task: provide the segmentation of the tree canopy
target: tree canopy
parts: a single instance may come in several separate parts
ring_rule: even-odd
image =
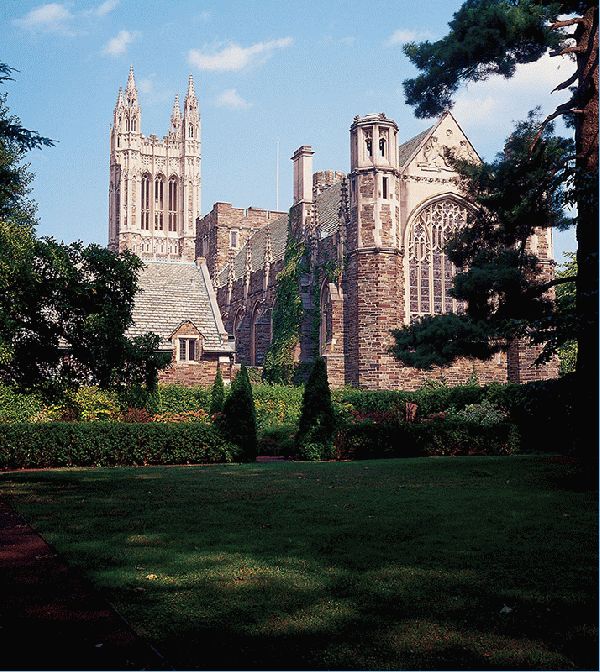
[[[479,284],[484,296],[479,305],[490,308],[496,326],[500,315],[504,325],[530,323],[533,339],[543,335],[548,339],[546,353],[553,351],[568,334],[577,338],[578,428],[597,414],[598,336],[598,3],[593,0],[466,0],[449,23],[449,33],[437,42],[408,43],[403,50],[421,73],[404,83],[406,98],[420,117],[434,116],[453,105],[453,96],[461,85],[481,80],[495,74],[510,78],[519,64],[534,62],[546,54],[576,60],[575,73],[553,89],[570,91],[571,98],[538,123],[537,130],[530,139],[530,161],[521,156],[523,171],[535,170],[536,148],[547,138],[547,124],[561,115],[574,130],[574,150],[569,169],[554,171],[548,166],[549,191],[576,206],[577,264],[575,308],[568,319],[560,319],[552,325],[554,312],[546,313],[544,295],[520,285],[527,267],[526,256],[520,255],[520,270],[515,269],[513,251],[500,252],[497,248],[492,256],[485,256],[490,246],[484,244],[483,257],[471,246],[472,257],[468,258],[469,245],[449,250],[450,254],[469,263],[470,273],[456,277],[455,290],[477,300],[469,289],[478,274],[476,266],[481,267],[480,277],[488,280]],[[546,193],[532,185],[534,190],[517,193],[524,207],[514,209],[514,223],[526,230],[530,225],[529,216],[538,198],[547,199]],[[398,355],[423,345],[416,340],[426,334],[416,325],[405,330],[396,350]],[[504,255],[503,271],[512,267],[512,290],[503,279],[500,287],[495,285],[501,270],[492,266],[500,261],[499,255]],[[519,315],[511,310],[502,315],[506,298],[510,305],[528,308]],[[502,228],[487,227],[491,238],[503,235]],[[560,218],[556,221],[542,208],[550,218],[543,226],[561,225]],[[491,338],[496,331],[492,329],[486,334],[476,333],[475,337]],[[476,320],[477,306],[469,308],[470,319]],[[509,167],[512,158],[505,150],[504,163]],[[476,174],[471,174],[475,184],[483,184]],[[507,224],[500,205],[499,220]],[[426,321],[422,328],[431,331],[431,325]],[[480,320],[469,324],[485,327]],[[587,441],[582,434],[580,447]],[[544,334],[543,323],[550,325]]]
[[[158,336],[148,334],[132,339],[124,335],[131,325],[134,298],[138,289],[137,276],[142,264],[138,257],[128,252],[116,254],[98,245],[66,244],[36,236],[36,205],[30,197],[32,176],[23,160],[30,149],[52,146],[51,140],[23,127],[18,117],[11,115],[4,94],[0,99],[0,380],[24,388],[37,388],[53,394],[66,387],[83,383],[97,384],[104,388],[137,385],[151,388],[156,385],[157,371],[171,359],[158,351]],[[11,80],[14,69],[0,63],[0,83]]]

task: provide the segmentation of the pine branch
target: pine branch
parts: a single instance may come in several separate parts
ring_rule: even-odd
[[[583,17],[576,17],[570,19],[564,20],[560,20],[556,21],[550,25],[550,30],[556,30],[562,27],[567,27],[585,22]]]
[[[578,45],[574,46],[566,47],[560,51],[550,52],[550,56],[553,57],[557,56],[561,56],[573,53],[581,53],[585,52],[585,47]]]
[[[530,146],[530,153],[534,149],[542,134],[547,124],[554,119],[565,114],[582,113],[583,111],[573,107],[578,100],[575,94],[569,101],[558,106],[554,112],[547,116],[541,124],[539,129]]]
[[[579,76],[579,74],[576,70],[569,78],[560,84],[555,87],[550,93],[557,91],[563,90],[567,88],[577,80]]]

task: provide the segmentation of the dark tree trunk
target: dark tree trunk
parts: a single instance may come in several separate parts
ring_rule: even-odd
[[[577,370],[577,437],[578,449],[597,478],[598,450],[597,422],[598,418],[598,231],[599,224],[598,197],[598,6],[587,9],[575,34],[577,46],[583,49],[577,53],[578,85],[575,136],[577,157],[576,162],[576,187],[578,195],[577,248],[578,273],[576,283],[576,307],[579,323]]]

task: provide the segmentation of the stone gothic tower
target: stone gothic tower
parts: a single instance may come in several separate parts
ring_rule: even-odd
[[[161,139],[153,134],[146,136],[141,133],[141,109],[139,105],[133,69],[131,66],[125,92],[119,89],[110,135],[109,236],[109,248],[116,251],[128,249],[145,259],[194,261],[195,257],[195,222],[200,210],[200,119],[193,79],[190,74],[182,115],[178,96],[175,97],[168,134]]]
[[[347,322],[351,325],[346,334],[346,379],[352,384],[372,388],[394,387],[397,383],[398,367],[388,350],[392,343],[391,330],[400,326],[403,321],[402,293],[403,289],[402,260],[400,253],[400,223],[397,124],[382,113],[355,118],[350,130],[351,158],[351,171],[349,177],[350,215],[346,230],[347,284],[345,313]]]

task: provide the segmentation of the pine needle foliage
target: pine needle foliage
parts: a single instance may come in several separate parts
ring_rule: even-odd
[[[331,443],[335,429],[335,421],[330,389],[327,377],[326,361],[320,356],[315,361],[304,389],[302,407],[297,436],[297,442],[301,445],[305,443],[320,444],[324,448],[328,447]]]
[[[257,434],[256,415],[251,385],[246,366],[242,365],[241,369],[232,384],[230,393],[225,401],[223,408],[223,416],[221,420],[221,428],[226,438],[239,448],[239,460],[243,462],[255,462],[257,454]]]
[[[218,366],[211,392],[210,414],[214,415],[218,413],[222,413],[225,400],[225,390],[220,366]]]

